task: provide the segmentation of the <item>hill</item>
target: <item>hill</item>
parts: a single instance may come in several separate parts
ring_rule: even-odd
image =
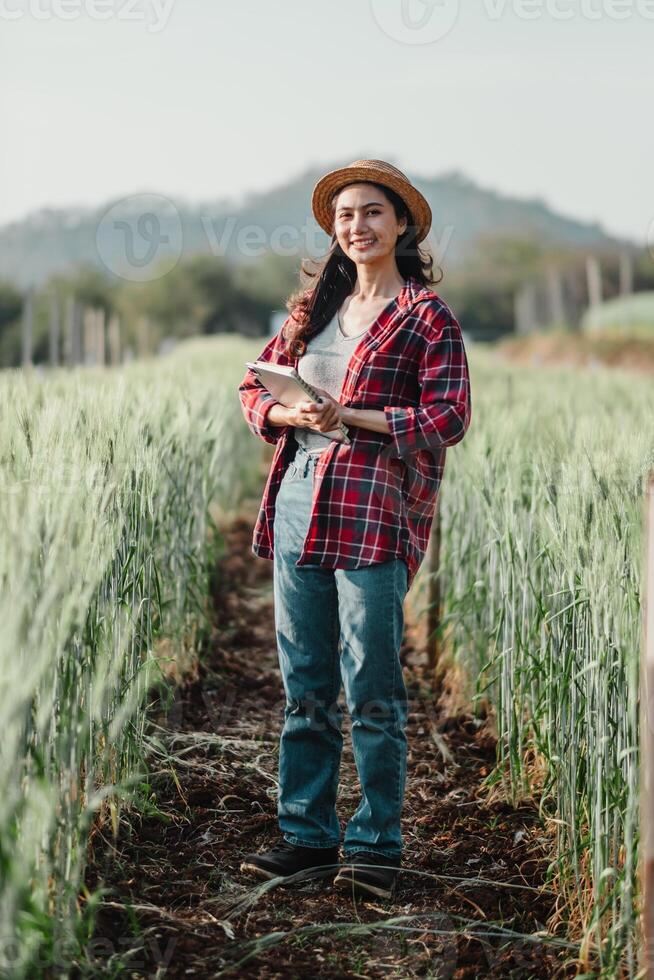
[[[137,194],[93,208],[40,209],[24,219],[0,227],[0,277],[23,287],[40,284],[54,273],[65,272],[78,263],[88,262],[115,274],[124,262],[125,239],[116,233],[116,228],[135,219],[135,214],[147,214],[142,248],[146,248],[150,233],[158,248],[157,258],[165,259],[200,252],[224,255],[235,262],[251,261],[278,239],[282,247],[300,255],[321,255],[329,240],[316,223],[310,211],[310,194],[317,179],[325,172],[350,161],[339,161],[318,167],[311,167],[287,182],[264,191],[246,195],[242,200],[193,203],[153,194]],[[516,234],[535,237],[548,244],[601,248],[618,243],[597,224],[578,221],[555,212],[541,199],[518,199],[481,187],[457,171],[433,177],[409,175],[428,198],[434,217],[431,235],[432,249],[445,245],[444,263],[449,269],[463,264],[481,235]]]

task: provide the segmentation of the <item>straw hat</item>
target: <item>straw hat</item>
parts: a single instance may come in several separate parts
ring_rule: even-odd
[[[388,186],[400,196],[409,208],[417,231],[417,243],[425,238],[430,229],[432,217],[430,206],[423,196],[400,170],[385,161],[373,159],[356,160],[347,166],[327,173],[316,184],[312,193],[312,211],[319,225],[329,234],[333,234],[333,213],[330,203],[334,193],[347,183],[359,180],[368,180]]]

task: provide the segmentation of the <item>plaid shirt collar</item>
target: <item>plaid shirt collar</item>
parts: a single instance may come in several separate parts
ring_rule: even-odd
[[[362,337],[353,354],[341,394],[341,404],[347,405],[356,392],[358,380],[368,354],[373,351],[394,328],[398,319],[402,318],[415,304],[426,299],[438,299],[437,294],[428,287],[424,286],[414,276],[409,276],[399,294],[385,307],[367,332]],[[299,356],[293,359],[294,366],[298,366]]]

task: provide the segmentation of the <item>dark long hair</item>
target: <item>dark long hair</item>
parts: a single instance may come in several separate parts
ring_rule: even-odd
[[[357,277],[357,264],[344,253],[334,232],[326,259],[312,263],[319,268],[313,272],[303,260],[301,266],[301,275],[307,278],[310,288],[304,286],[293,292],[285,304],[292,316],[284,326],[283,335],[287,353],[292,356],[301,355],[306,348],[306,343],[323,329],[332,319],[348,295],[353,291]],[[404,233],[398,237],[395,247],[395,260],[399,273],[405,281],[412,276],[424,285],[431,285],[441,281],[443,274],[439,266],[440,275],[438,279],[433,278],[433,259],[429,252],[422,250],[416,240],[417,232],[410,210],[400,196],[392,189],[376,182],[357,180],[349,183],[367,183],[381,190],[391,202],[398,220],[407,217],[407,227]],[[332,199],[333,208],[337,196],[344,187],[340,187]]]

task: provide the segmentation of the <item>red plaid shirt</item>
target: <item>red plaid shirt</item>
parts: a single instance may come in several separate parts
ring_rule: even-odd
[[[447,304],[432,290],[411,276],[398,296],[388,304],[356,346],[350,358],[338,402],[353,408],[383,410],[390,428],[390,435],[348,424],[351,446],[333,440],[322,452],[315,467],[311,518],[298,564],[317,563],[327,567],[356,568],[400,557],[407,563],[409,587],[425,555],[445,464],[446,448],[462,440],[471,419],[471,397],[468,367],[460,326]],[[253,534],[253,554],[270,559],[274,557],[273,525],[276,495],[295,446],[291,426],[270,426],[266,415],[276,401],[249,368],[237,390],[249,429],[266,442],[276,446]],[[265,346],[258,359],[297,367],[299,358],[283,354],[282,327]]]

